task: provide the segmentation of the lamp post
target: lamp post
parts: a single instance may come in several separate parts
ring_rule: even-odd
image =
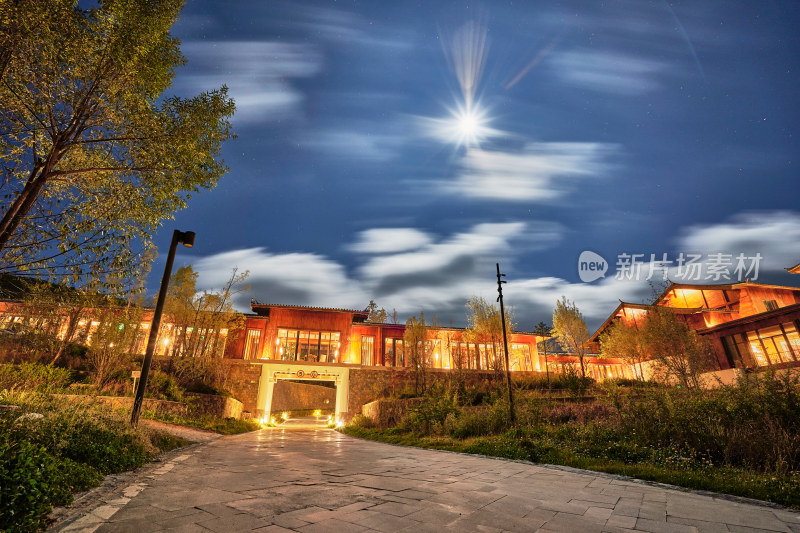
[[[507,390],[507,400],[509,404],[509,419],[513,426],[516,422],[510,373],[509,360],[509,356],[504,308],[502,288],[502,284],[508,283],[500,278],[506,276],[500,272],[499,263],[496,264],[497,270],[498,298],[500,305],[501,322],[503,334],[504,351],[505,361],[505,374]]]
[[[194,247],[195,233],[190,231],[182,232],[178,230],[174,230],[161,283],[148,340],[140,377],[131,413],[130,425],[137,426],[144,397],[144,393],[146,386],[152,359],[155,349],[163,310],[177,246],[180,242],[186,247]]]

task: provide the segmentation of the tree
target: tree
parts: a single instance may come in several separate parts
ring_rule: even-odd
[[[605,357],[621,359],[628,363],[633,369],[635,377],[640,380],[644,380],[644,376],[642,363],[648,358],[642,345],[642,336],[636,328],[622,323],[618,323],[613,325],[600,339],[600,345],[601,355]]]
[[[102,289],[125,287],[152,257],[152,233],[167,218],[183,207],[193,193],[214,187],[226,168],[219,158],[221,143],[232,137],[229,120],[235,109],[225,87],[187,99],[163,95],[170,85],[176,68],[185,63],[177,41],[168,34],[182,7],[182,0],[101,0],[96,8],[84,9],[74,0],[4,0],[0,5],[0,162],[3,172],[0,189],[0,271],[47,274],[59,281],[94,278],[111,285]]]
[[[569,352],[577,357],[579,361],[581,373],[581,378],[586,378],[585,367],[585,358],[588,352],[587,345],[589,338],[589,333],[582,314],[574,303],[570,301],[563,295],[561,300],[557,301],[553,314],[553,325],[552,332]]]
[[[368,322],[377,323],[385,323],[388,316],[386,310],[383,308],[378,308],[378,307],[374,300],[371,299],[367,308],[369,314],[367,320]]]
[[[712,349],[706,340],[700,337],[692,330],[669,308],[655,307],[650,309],[641,330],[640,341],[644,353],[654,361],[664,380],[676,380],[681,385],[688,388],[697,388],[700,384],[700,374],[715,367]]]
[[[221,360],[224,354],[226,343],[232,339],[233,332],[242,330],[244,325],[244,316],[233,308],[233,298],[238,294],[250,288],[242,285],[249,275],[249,271],[239,272],[237,268],[233,268],[230,276],[220,291],[205,291],[198,293],[196,286],[197,275],[192,266],[179,267],[171,278],[165,305],[165,313],[173,327],[173,341],[170,350],[170,367],[173,373],[188,380],[201,381],[208,385],[225,383],[227,376],[223,375]]]
[[[546,337],[550,337],[552,328],[542,321],[540,321],[533,330],[533,333],[539,336]],[[546,373],[548,388],[550,384],[549,369],[547,357],[547,339],[545,338],[542,342],[544,350],[544,354]]]
[[[504,369],[502,348],[503,330],[500,312],[497,306],[489,303],[482,297],[473,296],[466,302],[467,312],[467,325],[466,335],[468,342],[476,344],[477,356],[479,362],[479,345],[485,345],[487,368],[499,373]],[[515,326],[511,309],[506,309],[506,327],[508,336],[512,334]],[[480,362],[476,366],[480,369]]]
[[[415,394],[425,393],[426,385],[427,371],[430,365],[432,350],[432,345],[428,338],[428,332],[430,328],[425,319],[424,313],[421,312],[419,318],[413,316],[407,320],[405,325],[404,340],[405,355],[408,359],[411,365],[415,381]]]
[[[132,361],[132,356],[136,351],[136,347],[143,334],[141,327],[143,312],[141,307],[130,305],[124,307],[115,307],[97,308],[92,310],[92,321],[99,323],[92,327],[87,339],[88,349],[86,355],[86,363],[94,375],[94,384],[98,391],[107,385],[112,379],[118,370],[126,369],[128,363]]]

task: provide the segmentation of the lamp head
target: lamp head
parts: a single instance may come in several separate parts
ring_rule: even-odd
[[[182,243],[186,247],[192,248],[194,244],[195,236],[196,236],[195,232],[189,231],[184,232],[179,232],[178,238],[178,242]]]

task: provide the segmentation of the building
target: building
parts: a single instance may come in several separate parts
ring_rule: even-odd
[[[748,281],[740,283],[708,285],[679,284],[673,283],[650,305],[621,302],[608,318],[591,337],[590,341],[597,344],[604,333],[617,322],[636,327],[640,326],[650,310],[655,307],[669,308],[681,318],[691,329],[711,342],[719,370],[736,369],[755,369],[768,366],[783,367],[800,365],[800,288],[763,284]],[[800,264],[787,271],[800,271]]]
[[[227,346],[226,357],[250,360],[270,360],[379,366],[407,367],[411,365],[404,343],[405,326],[401,324],[372,323],[367,320],[368,311],[259,303],[253,302],[251,308],[254,314],[246,317],[245,331]],[[467,342],[464,329],[448,327],[429,327],[426,351],[430,356],[429,367],[439,369],[449,369],[459,365],[467,369],[492,370],[503,355],[502,340],[498,343]],[[509,341],[510,370],[535,371],[545,370],[537,351],[537,342],[543,338],[531,333],[520,332],[510,335]]]

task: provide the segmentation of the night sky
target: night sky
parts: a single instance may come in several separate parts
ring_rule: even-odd
[[[231,169],[215,190],[199,194],[158,233],[156,243],[165,250],[173,228],[197,232],[196,248],[182,250],[175,264],[194,264],[203,287],[220,287],[234,266],[249,271],[251,290],[237,303],[247,311],[250,296],[262,302],[363,309],[371,299],[404,319],[423,310],[443,324],[465,325],[465,301],[472,295],[495,299],[495,262],[507,273],[506,303],[512,305],[521,331],[551,320],[554,302],[563,295],[577,303],[592,330],[623,300],[641,303],[653,291],[645,279],[614,279],[619,254],[641,254],[675,261],[679,254],[731,254],[730,278],[736,282],[735,256],[762,254],[756,281],[800,286],[800,278],[782,270],[800,262],[800,216],[797,169],[800,115],[800,1],[655,1],[383,2],[302,2],[189,0],[174,31],[189,62],[177,72],[172,90],[185,97],[226,84],[238,105],[233,127],[239,138],[226,143],[222,156]],[[579,279],[578,256],[589,249],[611,264],[605,277],[587,284]],[[164,259],[154,265],[149,288],[155,292]],[[727,282],[704,277],[693,282]]]

